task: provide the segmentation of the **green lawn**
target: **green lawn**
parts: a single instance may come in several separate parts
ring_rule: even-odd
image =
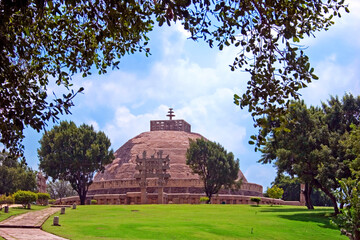
[[[54,214],[60,217],[60,226],[52,226],[52,216],[43,226],[43,230],[71,239],[174,239],[297,239],[318,240],[348,239],[340,235],[340,231],[330,225],[327,215],[333,211],[331,208],[320,208],[310,211],[303,207],[281,206],[262,206],[258,207],[245,205],[120,205],[94,205],[90,206],[78,206],[77,210],[67,209],[65,215]]]
[[[0,222],[10,217],[11,216],[20,214],[25,213],[29,211],[33,211],[42,209],[47,207],[41,206],[33,205],[32,204],[31,209],[25,209],[21,207],[19,207],[9,208],[9,213],[4,213],[4,207],[0,212]]]

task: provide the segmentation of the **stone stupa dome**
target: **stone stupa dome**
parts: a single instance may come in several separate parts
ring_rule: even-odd
[[[129,140],[115,152],[115,158],[113,162],[105,167],[104,172],[100,172],[95,175],[93,183],[89,188],[88,195],[98,199],[104,203],[110,203],[115,202],[120,204],[133,202],[140,203],[140,187],[138,179],[136,177],[140,172],[136,170],[137,162],[137,156],[141,156],[145,151],[149,158],[161,152],[164,157],[169,156],[170,161],[166,173],[170,175],[163,187],[164,194],[166,195],[166,202],[183,203],[190,203],[198,201],[200,195],[204,194],[203,183],[197,174],[193,174],[191,169],[186,163],[186,152],[189,146],[189,139],[206,138],[199,134],[191,132],[191,126],[185,120],[173,120],[173,113],[171,108],[169,114],[170,120],[156,120],[150,121],[150,131],[142,133]],[[238,179],[242,179],[242,183],[241,188],[235,191],[233,190],[222,189],[219,194],[223,193],[240,197],[238,201],[242,201],[240,196],[262,196],[262,186],[254,183],[248,183],[239,168]],[[147,178],[146,189],[150,203],[156,203],[156,197],[150,195],[159,192],[159,186],[156,178]]]
[[[115,179],[134,179],[137,171],[135,170],[136,162],[136,155],[140,156],[145,150],[149,156],[161,151],[163,151],[164,156],[169,155],[170,159],[170,168],[168,172],[172,178],[180,178],[199,179],[199,176],[192,174],[191,169],[186,164],[186,152],[189,146],[189,139],[194,139],[203,137],[200,134],[184,132],[185,131],[151,131],[142,133],[128,141],[115,152],[115,158],[113,162],[105,167],[105,171],[103,173],[99,173],[95,176],[94,181],[101,181]]]

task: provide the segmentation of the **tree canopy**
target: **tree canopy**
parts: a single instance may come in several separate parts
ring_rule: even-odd
[[[212,195],[217,193],[223,187],[229,187],[229,188],[235,184],[235,180],[238,178],[239,166],[239,160],[234,161],[234,156],[232,152],[227,153],[227,152],[220,144],[206,140],[202,138],[194,140],[189,139],[190,145],[186,153],[187,163],[194,173],[198,174],[202,180],[204,184],[204,190],[208,199],[209,197],[208,203],[210,203]]]
[[[352,174],[352,178],[356,179],[354,178],[360,179],[360,126],[357,126],[353,124],[351,126],[352,129],[350,133],[348,131],[345,135],[344,139],[341,143],[341,144],[346,150],[346,154],[345,156],[350,168]]]
[[[105,165],[111,163],[114,158],[113,154],[113,150],[108,150],[111,144],[110,141],[104,133],[94,131],[93,127],[84,124],[78,127],[72,122],[62,121],[60,125],[45,133],[40,141],[40,147],[38,150],[38,154],[40,162],[39,168],[48,176],[52,177],[53,180],[59,179],[69,181],[72,187],[79,195],[81,205],[85,204],[86,195],[90,184],[92,183],[95,171],[103,171]]]
[[[284,194],[284,190],[276,185],[274,185],[270,188],[267,188],[266,195],[271,198],[279,199],[282,198],[283,194]]]
[[[0,153],[0,195],[4,194],[8,195],[13,193],[19,190],[30,191],[36,191],[36,172],[31,169],[23,162],[19,162],[18,159],[10,156],[6,153]]]
[[[264,163],[270,163],[274,160],[279,174],[286,173],[292,176],[297,176],[301,182],[305,183],[305,197],[308,208],[313,208],[310,198],[312,187],[320,189],[331,199],[336,213],[339,212],[333,191],[339,187],[338,179],[346,178],[351,175],[349,161],[346,149],[342,145],[343,139],[345,138],[347,131],[351,130],[351,124],[359,124],[360,106],[360,97],[354,97],[350,94],[346,94],[342,99],[335,97],[331,97],[327,103],[322,103],[322,108],[314,107],[307,107],[303,101],[292,103],[285,117],[288,123],[285,125],[286,129],[279,128],[279,122],[272,122],[271,137],[267,137],[267,145],[261,150],[263,154],[259,162]],[[265,132],[269,129],[263,129]]]
[[[147,33],[152,30],[155,24],[161,25],[165,23],[169,25],[174,21],[179,21],[191,34],[191,38],[195,40],[203,39],[211,47],[216,46],[221,50],[226,46],[233,45],[239,48],[239,53],[231,67],[232,71],[238,68],[250,73],[247,92],[241,96],[235,95],[235,103],[242,107],[248,107],[258,125],[266,124],[255,117],[265,113],[275,115],[283,114],[283,107],[287,105],[290,98],[298,98],[298,90],[315,78],[314,72],[304,51],[296,45],[305,36],[309,36],[332,25],[334,16],[340,16],[341,9],[348,11],[343,0],[299,0],[263,1],[248,0],[244,1],[187,0],[175,1],[165,0],[155,1],[151,0],[131,1],[75,0],[71,1],[57,0],[50,1],[36,0],[19,1],[5,0],[0,2],[0,97],[0,105],[1,143],[13,153],[21,153],[24,127],[29,126],[37,131],[43,130],[49,120],[57,121],[59,114],[69,113],[73,98],[83,89],[72,89],[71,79],[77,72],[85,77],[93,72],[92,68],[97,70],[100,74],[105,73],[109,67],[118,67],[119,61],[125,54],[132,54],[138,51],[149,54]],[[61,96],[49,97],[48,86],[52,80],[68,89],[67,93]],[[256,139],[261,142],[261,135]]]

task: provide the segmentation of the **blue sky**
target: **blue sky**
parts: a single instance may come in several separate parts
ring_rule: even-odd
[[[92,124],[96,130],[104,131],[112,141],[112,149],[116,150],[129,139],[145,131],[149,131],[150,126],[149,121],[155,119],[165,119],[169,107],[174,108],[176,119],[184,119],[192,125],[192,131],[199,133],[211,140],[221,143],[228,151],[232,151],[239,160],[241,169],[249,181],[263,185],[265,189],[274,180],[275,170],[272,165],[262,165],[257,162],[260,157],[248,143],[249,137],[255,132],[250,114],[233,104],[233,95],[244,91],[249,74],[239,71],[231,72],[229,66],[239,50],[230,46],[222,51],[211,49],[203,42],[197,42],[187,39],[190,35],[182,29],[181,24],[167,27],[156,28],[150,35],[151,57],[146,57],[141,53],[126,56],[121,61],[119,70],[110,71],[105,75],[93,75],[84,79],[79,76],[74,76],[74,88],[85,87],[84,93],[76,97],[72,115],[62,116],[61,120],[71,120],[79,125],[83,123]],[[356,95],[360,95],[360,1],[351,1],[349,6],[351,14],[343,14],[342,19],[335,19],[336,23],[329,31],[316,33],[316,38],[306,39],[301,43],[307,47],[306,52],[310,58],[311,63],[320,79],[310,84],[308,88],[302,91],[303,98],[308,105],[318,105],[333,95],[343,96],[346,91]],[[37,150],[42,133],[38,133],[28,128],[25,132],[25,154],[29,166],[34,169],[38,168]],[[60,92],[64,90],[49,85],[49,92]]]

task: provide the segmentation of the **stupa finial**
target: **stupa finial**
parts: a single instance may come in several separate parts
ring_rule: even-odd
[[[173,108],[169,108],[168,114],[169,112],[169,114],[165,116],[169,117],[169,120],[171,120],[173,119],[171,118],[176,116],[172,113],[174,113]]]

